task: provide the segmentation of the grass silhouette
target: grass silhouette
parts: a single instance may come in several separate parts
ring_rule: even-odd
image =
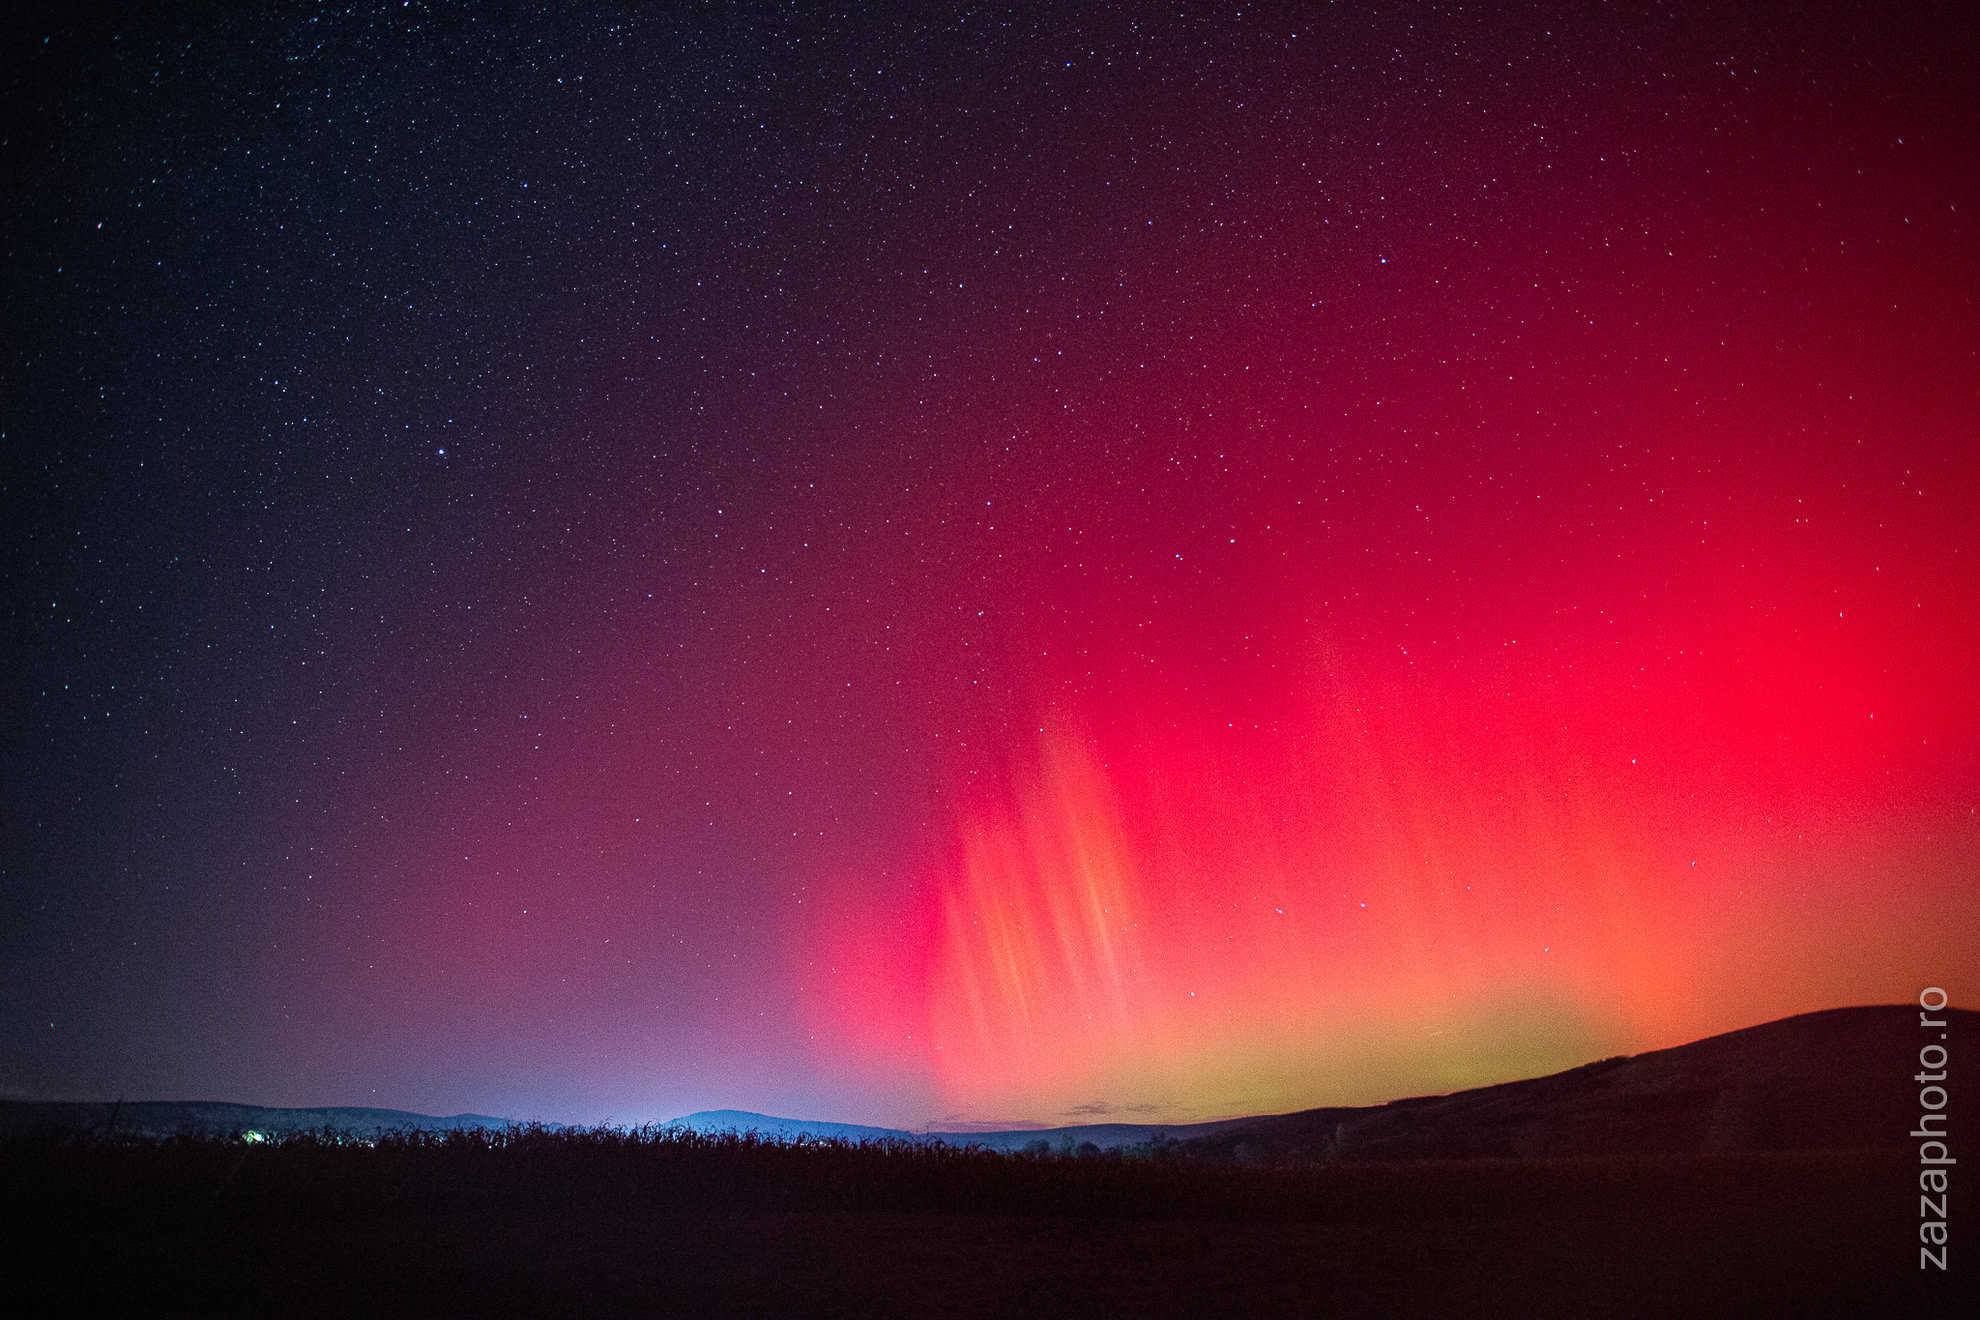
[[[1351,1314],[1570,1314],[1719,1313],[1739,1304],[1820,1315],[1899,1305],[1933,1315],[1944,1287],[1915,1270],[1903,1153],[1884,1150],[1555,1159],[1247,1165],[1150,1150],[1090,1155],[1004,1152],[902,1141],[780,1140],[670,1128],[557,1130],[525,1126],[476,1131],[290,1135],[256,1143],[216,1136],[142,1140],[105,1133],[25,1133],[0,1142],[0,1189],[33,1220],[8,1238],[10,1302],[23,1313],[270,1314],[870,1315]]]

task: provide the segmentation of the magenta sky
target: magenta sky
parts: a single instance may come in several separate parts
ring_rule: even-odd
[[[1512,1078],[1809,1010],[1980,982],[1979,519],[1973,44],[1968,28],[1729,9],[1669,22],[1556,14],[1348,18],[1215,8],[1004,18],[560,17],[504,29],[385,11],[337,22],[52,29],[20,108],[29,191],[8,263],[26,327],[8,354],[14,536],[0,1077],[12,1095],[219,1099],[638,1121],[719,1106],[877,1123],[1203,1117],[1375,1099]]]

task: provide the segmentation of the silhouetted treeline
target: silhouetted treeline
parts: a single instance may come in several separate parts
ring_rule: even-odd
[[[0,1243],[9,1314],[754,1316],[1230,1314],[1714,1314],[1735,1298],[1776,1313],[1933,1314],[1942,1286],[1916,1269],[1903,1151],[1310,1164],[1233,1163],[1169,1153],[1011,1153],[910,1142],[781,1141],[671,1129],[556,1131],[526,1128],[354,1137],[332,1133],[257,1141],[209,1136],[158,1140],[58,1131],[0,1139],[0,1197],[25,1212]]]
[[[679,1211],[1029,1214],[1103,1218],[1330,1219],[1382,1212],[1400,1179],[1417,1178],[1436,1188],[1436,1198],[1407,1206],[1410,1216],[1451,1217],[1569,1203],[1625,1184],[1673,1193],[1738,1180],[1742,1168],[1764,1171],[1770,1183],[1793,1174],[1795,1158],[1736,1155],[1678,1161],[1649,1157],[1528,1161],[1426,1161],[1415,1165],[1235,1164],[1188,1156],[1173,1146],[1106,1152],[1005,1152],[894,1140],[770,1139],[751,1134],[701,1134],[677,1128],[567,1129],[517,1128],[387,1134],[368,1141],[330,1132],[262,1141],[192,1136],[150,1141],[69,1133],[7,1142],[8,1182],[43,1205],[101,1214],[201,1213],[222,1218],[259,1213],[374,1214],[387,1207],[444,1214],[518,1200],[537,1210]]]

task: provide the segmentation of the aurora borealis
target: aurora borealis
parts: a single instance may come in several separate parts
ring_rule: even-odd
[[[486,19],[446,7],[357,6],[197,17],[8,18],[6,823],[0,907],[0,1086],[9,1097],[243,1100],[634,1122],[720,1107],[888,1125],[1193,1119],[1367,1101],[1515,1078],[1816,1009],[1980,983],[1979,244],[1980,70],[1972,20],[1953,8],[1696,7],[1681,14],[1403,7],[696,8]]]

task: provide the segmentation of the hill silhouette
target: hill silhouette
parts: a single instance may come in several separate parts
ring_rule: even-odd
[[[34,1210],[0,1247],[11,1313],[244,1315],[557,1314],[612,1316],[825,1315],[1519,1315],[1972,1315],[1966,1278],[1922,1267],[1917,1199],[1920,1030],[1912,1007],[1823,1012],[1522,1082],[1371,1107],[1277,1115],[1124,1154],[1004,1154],[979,1142],[816,1140],[700,1134],[685,1127],[562,1129],[381,1110],[265,1110],[242,1105],[0,1106],[0,1194]],[[1976,1014],[1947,1012],[1953,1143],[1974,1130],[1968,1064]],[[127,1140],[139,1127],[192,1113],[217,1135],[173,1141]],[[239,1122],[287,1115],[294,1138],[243,1143]],[[16,1122],[31,1109],[95,1122],[55,1134]],[[322,1139],[323,1119],[370,1123],[377,1140]],[[1954,1212],[1951,1260],[1969,1259],[1973,1229]]]
[[[1096,1148],[1103,1151],[1160,1144],[1178,1154],[1257,1162],[1493,1158],[1856,1149],[1904,1146],[1917,1117],[1917,1050],[1928,1040],[1911,1005],[1848,1007],[1807,1013],[1665,1049],[1596,1061],[1556,1074],[1446,1094],[1404,1098],[1375,1106],[1319,1108],[1285,1114],[1179,1125],[1101,1124],[1029,1129],[924,1132],[787,1118],[734,1110],[703,1111],[673,1122],[700,1132],[752,1132],[775,1139],[909,1140],[1006,1150]],[[1940,1010],[1953,1040],[1974,1040],[1980,1013]],[[1975,1102],[1963,1086],[1952,1091],[1954,1131],[1973,1131]]]
[[[1662,1050],[1595,1061],[1557,1074],[1440,1095],[1405,1098],[1374,1106],[1317,1108],[1285,1114],[1176,1125],[1113,1123],[999,1130],[932,1132],[782,1117],[738,1110],[699,1111],[672,1123],[702,1133],[751,1132],[775,1140],[912,1141],[1010,1151],[1162,1147],[1176,1154],[1251,1162],[1357,1161],[1856,1149],[1905,1146],[1917,1116],[1918,1049],[1929,1040],[1912,1005],[1843,1007],[1803,1014]],[[118,1103],[0,1101],[0,1134],[52,1129],[152,1138],[336,1132],[347,1136],[505,1128],[518,1120],[472,1113],[442,1116],[364,1107],[277,1108],[221,1102],[153,1101]],[[1980,1124],[1980,1100],[1961,1085],[1951,1089],[1951,1130],[1970,1133]],[[1949,1047],[1956,1061],[1963,1043],[1980,1037],[1980,1013],[1947,1008]]]
[[[1658,1051],[1597,1061],[1558,1074],[1441,1095],[1403,1099],[1376,1106],[1314,1109],[1242,1122],[1185,1142],[1185,1151],[1203,1156],[1264,1161],[1451,1159],[1859,1149],[1908,1145],[1918,1116],[1918,1050],[1939,1035],[1921,1031],[1915,1006],[1844,1007],[1804,1014]],[[1932,1015],[1947,1020],[1955,1066],[1963,1044],[1980,1038],[1980,1013],[1947,1008]],[[1951,1130],[1971,1133],[1980,1107],[1968,1086],[1951,1091]]]
[[[1088,1144],[1102,1151],[1142,1146],[1155,1141],[1205,1136],[1257,1121],[1249,1117],[1179,1125],[1110,1123],[986,1130],[950,1130],[922,1131],[780,1117],[746,1111],[718,1110],[697,1112],[674,1119],[671,1124],[704,1133],[751,1133],[776,1139],[891,1140],[977,1147],[1000,1151],[1035,1149],[1040,1142],[1050,1151],[1072,1150]]]
[[[278,1108],[226,1102],[191,1101],[91,1102],[40,1102],[0,1101],[0,1134],[26,1134],[41,1130],[86,1132],[98,1135],[161,1139],[180,1135],[230,1137],[252,1131],[268,1137],[330,1132],[358,1138],[398,1132],[436,1132],[508,1127],[514,1120],[470,1113],[436,1116],[385,1108],[349,1107]]]

